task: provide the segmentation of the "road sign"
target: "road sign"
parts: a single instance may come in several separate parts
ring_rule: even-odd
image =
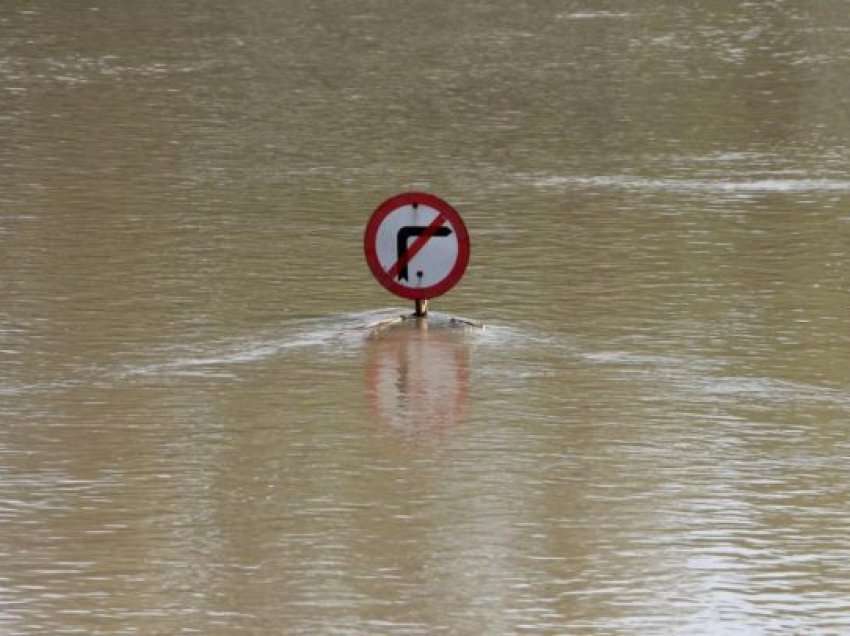
[[[462,277],[469,261],[470,245],[467,230],[458,212],[441,198],[425,193],[411,192],[397,195],[383,202],[373,213],[366,227],[364,238],[364,248],[367,262],[371,271],[380,284],[393,293],[407,299],[424,300],[436,297],[450,290]]]

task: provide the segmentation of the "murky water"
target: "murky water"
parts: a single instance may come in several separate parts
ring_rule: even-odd
[[[7,2],[0,6],[0,626],[3,634],[850,634],[850,19],[845,2],[427,2],[96,2]],[[378,202],[406,188],[433,191],[460,208],[473,242],[471,266],[460,285],[438,302],[427,330],[408,324],[375,331],[370,325],[410,309],[372,281],[363,259],[360,234]],[[486,330],[448,328],[447,315],[487,322]]]

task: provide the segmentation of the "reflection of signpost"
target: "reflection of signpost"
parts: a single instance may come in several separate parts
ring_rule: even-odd
[[[381,285],[396,295],[417,301],[417,305],[446,292],[454,286],[464,274],[469,260],[470,246],[468,234],[462,219],[455,209],[443,200],[431,194],[412,192],[395,196],[382,203],[371,216],[364,235],[364,250],[370,270]]]
[[[413,433],[454,426],[465,417],[469,379],[469,352],[465,343],[450,331],[401,328],[387,333],[369,342],[366,376],[367,392],[376,419],[386,426],[404,432]]]

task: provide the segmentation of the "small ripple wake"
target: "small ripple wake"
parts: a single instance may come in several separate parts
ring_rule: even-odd
[[[165,361],[128,367],[121,372],[122,377],[156,376],[180,376],[231,377],[233,368],[238,365],[254,363],[292,352],[311,348],[332,351],[333,355],[340,356],[355,352],[385,324],[391,324],[405,313],[401,310],[390,308],[364,312],[339,314],[289,323],[283,330],[247,339],[238,339],[223,341],[177,353],[173,350],[162,352]],[[499,343],[518,337],[508,329],[476,329],[463,330],[477,343]],[[434,312],[429,314],[429,328],[444,328],[454,324],[451,316]]]
[[[164,361],[126,367],[120,375],[124,377],[169,375],[174,376],[229,376],[227,369],[235,365],[249,364],[297,350],[309,348],[333,348],[336,353],[343,353],[359,343],[367,336],[372,325],[398,315],[398,311],[381,310],[375,311],[343,314],[289,322],[282,330],[254,337],[225,340],[188,348],[180,346],[179,353],[174,347],[161,352]]]
[[[338,314],[287,321],[281,327],[247,335],[224,338],[198,343],[187,342],[152,347],[147,343],[124,343],[128,358],[138,355],[144,358],[140,361],[125,360],[103,365],[85,363],[67,371],[65,376],[34,382],[0,382],[0,396],[15,398],[38,393],[51,393],[67,391],[83,386],[111,387],[124,381],[157,378],[198,377],[209,379],[232,379],[236,377],[238,367],[309,349],[322,350],[330,356],[343,356],[357,353],[382,325],[401,317],[405,312],[397,307],[362,312]],[[524,342],[525,336],[511,327],[454,329],[474,345],[507,346],[510,342]],[[464,323],[452,322],[453,317],[433,311],[428,320],[429,329],[455,327]]]

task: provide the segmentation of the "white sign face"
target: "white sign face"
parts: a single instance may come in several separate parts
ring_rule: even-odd
[[[438,211],[426,205],[406,205],[388,214],[378,228],[376,239],[376,250],[379,262],[384,271],[390,272],[405,255],[417,239],[421,237],[436,220],[441,217],[430,238],[425,241],[420,249],[405,263],[395,268],[395,281],[400,285],[412,288],[432,287],[447,278],[457,260],[459,253],[457,235]]]
[[[426,299],[441,295],[457,283],[465,271],[469,258],[469,238],[461,217],[450,205],[435,196],[422,193],[406,193],[387,200],[374,212],[367,225],[364,240],[366,260],[374,276],[388,290],[402,297],[413,299]]]

